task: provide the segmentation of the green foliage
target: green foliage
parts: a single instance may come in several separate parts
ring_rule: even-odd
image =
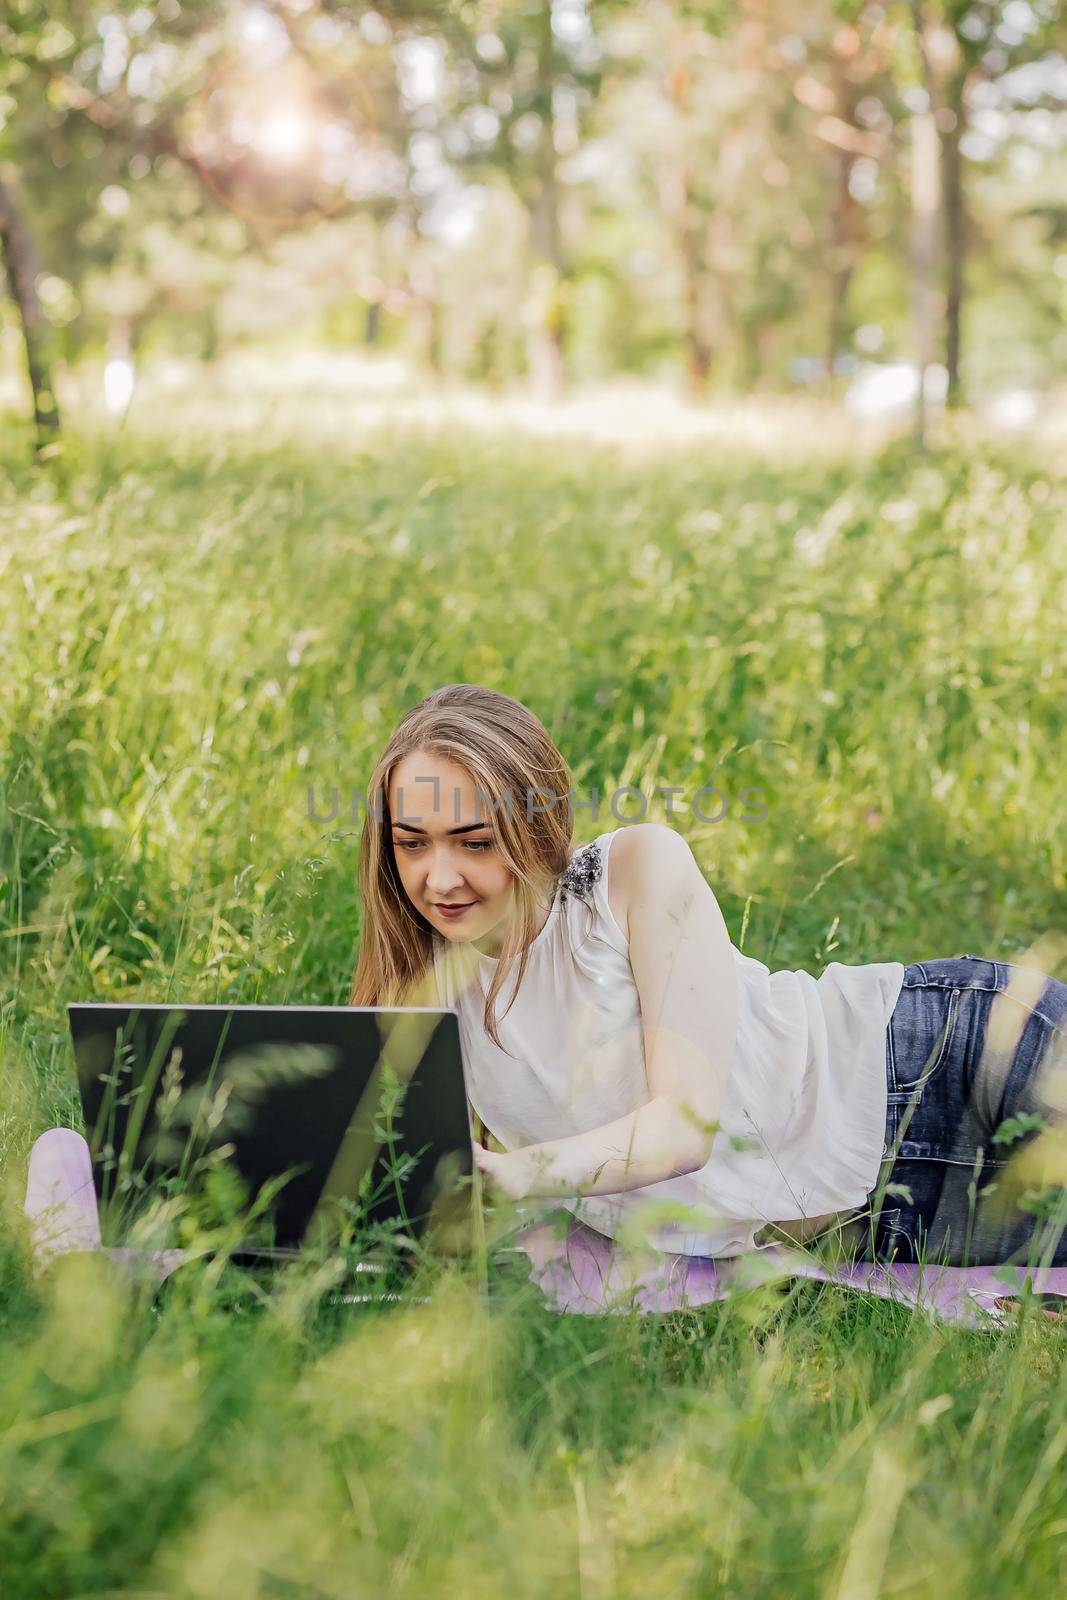
[[[1004,1120],[992,1136],[992,1142],[1008,1144],[1031,1132],[1043,1131],[1047,1126],[1042,1118],[1030,1113],[1022,1113]]]
[[[1003,385],[1050,386],[1064,371],[1063,150],[1053,125],[1062,105],[1054,70],[1067,38],[1055,1],[870,6],[849,0],[748,10],[717,0],[647,0],[552,6],[549,0],[397,0],[369,8],[280,0],[270,8],[208,0],[24,2],[0,13],[0,162],[39,248],[39,293],[64,355],[168,349],[211,355],[233,342],[291,333],[348,344],[380,337],[430,369],[497,384],[536,371],[579,382],[614,372],[689,374],[695,388],[783,388],[802,370],[832,383],[861,358],[914,359],[909,296],[910,124],[924,77],[916,23],[930,36],[942,131],[959,141],[966,248],[963,370],[975,398]]]
[[[510,1264],[493,1265],[486,1299],[465,1264],[445,1263],[427,1281],[426,1303],[367,1309],[331,1302],[318,1269],[286,1266],[273,1281],[190,1263],[154,1301],[99,1256],[69,1256],[33,1279],[20,1211],[29,1141],[51,1122],[77,1122],[63,1005],[75,997],[332,1003],[345,999],[361,925],[348,803],[400,712],[441,682],[481,681],[517,694],[545,719],[584,787],[719,784],[732,808],[720,825],[676,814],[745,949],[776,968],[978,951],[1005,960],[1065,919],[1062,802],[1065,482],[1060,464],[960,438],[924,462],[835,439],[822,412],[769,415],[767,440],[645,450],[382,417],[311,383],[279,409],[216,377],[198,393],[148,390],[121,433],[79,424],[61,482],[31,468],[6,435],[0,530],[9,605],[2,614],[0,948],[5,974],[0,1040],[0,1560],[6,1600],[130,1591],[193,1600],[401,1595],[806,1596],[934,1593],[955,1600],[1062,1590],[1067,1386],[1059,1332],[1030,1312],[1000,1334],[963,1333],[829,1287],[762,1288],[716,1308],[658,1318],[552,1317]],[[344,796],[333,823],[309,820],[307,787]],[[746,826],[737,803],[745,786],[762,789],[767,821]],[[616,825],[604,801],[580,834]]]

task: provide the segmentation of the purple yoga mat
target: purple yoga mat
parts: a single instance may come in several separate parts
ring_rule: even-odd
[[[636,1256],[572,1217],[565,1236],[560,1239],[551,1220],[523,1230],[508,1248],[522,1251],[531,1261],[529,1280],[540,1289],[548,1308],[565,1314],[663,1313],[699,1307],[761,1285],[802,1277],[834,1284],[901,1303],[958,1325],[992,1328],[1007,1322],[1013,1313],[1010,1306],[998,1306],[997,1300],[1019,1296],[1030,1278],[1033,1292],[1067,1296],[1067,1268],[1038,1269],[1006,1264],[967,1267],[896,1265],[864,1262],[825,1268],[804,1250],[775,1246],[723,1261],[648,1251]]]
[[[1005,1264],[965,1268],[857,1263],[851,1266],[824,1267],[802,1249],[772,1247],[726,1261],[625,1249],[572,1216],[562,1238],[551,1219],[523,1229],[501,1253],[522,1252],[530,1262],[529,1280],[541,1290],[546,1308],[564,1314],[658,1314],[696,1308],[761,1285],[803,1276],[896,1301],[959,1325],[993,1328],[1007,1321],[1012,1311],[996,1304],[1000,1298],[1018,1296],[1030,1278],[1034,1292],[1067,1296],[1067,1268],[1034,1269]],[[88,1144],[74,1129],[51,1129],[37,1140],[30,1154],[25,1208],[38,1270],[56,1254],[101,1250],[101,1238]],[[155,1251],[133,1247],[107,1247],[104,1251],[126,1274],[159,1285],[191,1256],[181,1249]]]

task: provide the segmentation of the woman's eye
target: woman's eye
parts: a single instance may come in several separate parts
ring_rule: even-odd
[[[464,842],[466,848],[479,853],[485,852],[492,848],[493,840],[469,840]],[[395,841],[395,847],[408,853],[418,852],[422,845],[422,841],[412,840]]]

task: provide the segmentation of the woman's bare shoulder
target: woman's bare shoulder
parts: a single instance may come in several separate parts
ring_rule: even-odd
[[[611,845],[611,857],[613,864],[613,877],[632,882],[643,873],[690,863],[694,860],[689,844],[675,829],[660,823],[633,823],[619,830]]]
[[[612,841],[608,896],[612,911],[622,927],[627,928],[630,907],[638,890],[651,884],[674,882],[676,874],[688,875],[699,870],[687,841],[674,829],[659,823],[635,823],[618,830],[619,836]]]

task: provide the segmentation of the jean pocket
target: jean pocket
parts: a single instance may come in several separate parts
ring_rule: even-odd
[[[918,1257],[911,1221],[899,1209],[882,1212],[876,1233],[874,1254],[878,1261],[903,1265],[916,1264]]]
[[[889,1102],[897,1105],[922,1090],[947,1060],[960,1010],[961,988],[944,989],[938,986],[922,986],[903,990],[888,1027],[888,1050],[890,1073]]]

